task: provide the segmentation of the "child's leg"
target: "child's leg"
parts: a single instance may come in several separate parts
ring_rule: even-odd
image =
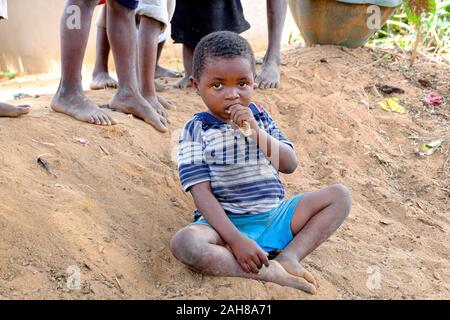
[[[314,192],[306,193],[299,203],[295,210],[294,215],[291,221],[291,231],[295,235],[293,240],[289,244],[276,259],[288,272],[299,277],[303,277],[311,283],[315,283],[314,278],[298,263],[316,248],[332,234],[342,223],[349,213],[351,208],[351,200],[350,195],[346,187],[342,185],[333,185],[328,187]]]
[[[192,68],[194,48],[191,47],[185,44],[183,44],[183,63],[185,71],[185,74],[183,78],[178,81],[173,85],[175,88],[184,89],[191,86],[190,77],[192,74]]]
[[[134,10],[125,7],[114,0],[107,0],[107,34],[110,41],[119,81],[119,88],[117,93],[111,103],[111,108],[122,110],[123,112],[130,113],[142,119],[153,126],[160,132],[167,132],[167,124],[165,119],[159,115],[155,111],[142,96],[139,90],[137,78],[136,62],[137,52],[137,41]]]
[[[161,31],[161,23],[153,18],[150,18],[144,15],[140,15],[140,20],[138,36],[138,60],[139,68],[138,68],[140,83],[140,89],[143,96],[154,110],[160,115],[165,118],[169,117],[163,106],[159,103],[156,92],[155,81],[155,72],[157,56],[157,43],[159,35]]]
[[[173,78],[177,78],[182,77],[182,74],[178,72],[171,70],[170,70],[159,65],[159,61],[165,42],[166,41],[162,41],[158,44],[157,55],[157,59],[155,73],[155,78],[166,77]]]
[[[171,241],[170,246],[172,252],[176,258],[196,271],[205,274],[217,276],[240,277],[272,282],[285,286],[296,288],[311,293],[315,293],[315,287],[302,278],[291,274],[285,271],[277,261],[271,260],[269,267],[263,266],[258,274],[250,273],[243,271],[232,253],[227,247],[217,232],[210,227],[203,225],[191,225],[177,232]]]
[[[118,82],[109,75],[108,64],[109,55],[110,51],[110,46],[109,41],[107,36],[106,25],[106,6],[104,5],[101,12],[99,19],[99,24],[97,27],[96,52],[96,60],[91,82],[90,87],[91,90],[98,90],[108,88],[117,88]]]
[[[287,0],[267,0],[267,20],[269,36],[268,42],[268,48],[264,58],[261,73],[257,76],[256,81],[257,86],[262,89],[271,88],[276,88],[280,80],[281,46],[281,39],[287,11]]]
[[[0,117],[18,117],[21,115],[29,113],[30,107],[31,106],[26,105],[22,105],[16,106],[5,103],[0,103]]]
[[[81,83],[81,76],[82,64],[88,39],[92,15],[97,1],[95,0],[68,0],[62,16],[60,25],[61,39],[61,59],[62,67],[61,78],[58,90],[51,102],[51,106],[54,111],[64,113],[81,121],[103,125],[109,125],[117,123],[114,119],[104,112],[93,102],[84,95]],[[73,12],[67,9],[71,6],[76,6],[80,9],[81,29],[76,28],[72,29],[68,28],[67,23]]]

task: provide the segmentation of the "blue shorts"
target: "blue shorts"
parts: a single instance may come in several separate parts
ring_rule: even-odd
[[[117,0],[117,2],[118,2],[124,6],[130,9],[134,9],[133,10],[137,8],[139,3],[139,0]]]
[[[134,9],[133,10],[137,8],[139,3],[139,0],[115,0],[118,2],[122,5],[130,9]],[[98,3],[98,5],[102,5],[106,3],[106,0],[99,0]]]
[[[279,203],[276,207],[269,211],[255,214],[227,214],[232,223],[236,226],[238,230],[249,238],[255,241],[264,251],[269,252],[278,250],[282,250],[293,240],[293,236],[290,225],[293,215],[298,204],[304,195],[300,194]],[[191,224],[197,224],[206,225],[212,227],[202,215],[199,219]]]

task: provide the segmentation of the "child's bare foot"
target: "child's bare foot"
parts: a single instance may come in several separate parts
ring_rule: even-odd
[[[109,88],[117,88],[118,86],[118,82],[114,79],[106,72],[98,72],[100,73],[95,73],[94,72],[92,81],[90,85],[90,89],[93,90],[99,90]]]
[[[276,61],[272,60],[267,60],[263,62],[262,70],[260,74],[256,77],[255,81],[258,88],[263,89],[272,88],[276,88],[280,81],[280,66]]]
[[[270,260],[268,270],[269,274],[267,280],[278,284],[284,286],[295,288],[306,292],[312,294],[316,294],[316,289],[315,285],[305,280],[305,278],[293,274],[288,272],[278,261],[274,260]]]
[[[117,124],[117,121],[111,117],[105,112],[100,109],[95,103],[90,100],[81,92],[67,93],[64,95],[58,90],[51,102],[51,106],[54,111],[66,114],[80,121],[98,125],[112,125]]]
[[[311,273],[310,273],[299,263],[295,257],[292,257],[288,254],[284,253],[280,253],[274,260],[278,262],[288,273],[293,275],[297,277],[303,278],[310,283],[316,287],[316,282],[314,278]]]
[[[162,96],[161,95],[157,95],[158,102],[166,109],[169,110],[176,110],[176,107],[169,101]]]
[[[182,77],[182,74],[179,72],[173,71],[157,65],[155,71],[155,78],[165,77],[172,78],[178,78]]]
[[[167,120],[168,116],[168,113],[159,101],[159,97],[157,96],[143,96],[144,98],[150,105],[159,115]]]
[[[26,105],[22,105],[16,106],[5,103],[0,103],[0,117],[18,117],[25,114],[29,113],[30,107],[31,106]]]
[[[181,89],[185,89],[192,86],[190,79],[190,76],[185,75],[184,77],[173,84],[171,86],[174,88]]]
[[[137,117],[150,124],[157,130],[163,133],[167,131],[167,120],[163,117],[158,114],[152,106],[139,94],[133,94],[132,92],[125,89],[122,89],[117,92],[112,101],[110,105],[112,110],[116,109],[120,110],[128,114],[132,114]]]
[[[161,92],[167,89],[166,88],[163,84],[162,84],[157,81],[155,81],[155,91],[157,92]]]

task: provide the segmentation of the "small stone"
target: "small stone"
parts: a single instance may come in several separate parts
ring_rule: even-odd
[[[312,128],[308,128],[307,131],[308,134],[314,134],[315,132],[316,131]]]
[[[90,294],[92,291],[90,285],[90,283],[88,282],[84,282],[82,285],[81,292],[84,294]]]
[[[437,280],[441,280],[441,278],[439,274],[439,272],[438,274],[435,270],[433,273],[433,277]]]

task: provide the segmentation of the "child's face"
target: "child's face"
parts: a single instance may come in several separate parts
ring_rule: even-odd
[[[230,116],[227,111],[232,106],[237,104],[248,106],[253,92],[254,78],[253,69],[250,61],[244,57],[237,57],[233,58],[207,58],[204,68],[199,79],[191,79],[194,87],[202,98],[211,113],[224,122],[229,122]]]

